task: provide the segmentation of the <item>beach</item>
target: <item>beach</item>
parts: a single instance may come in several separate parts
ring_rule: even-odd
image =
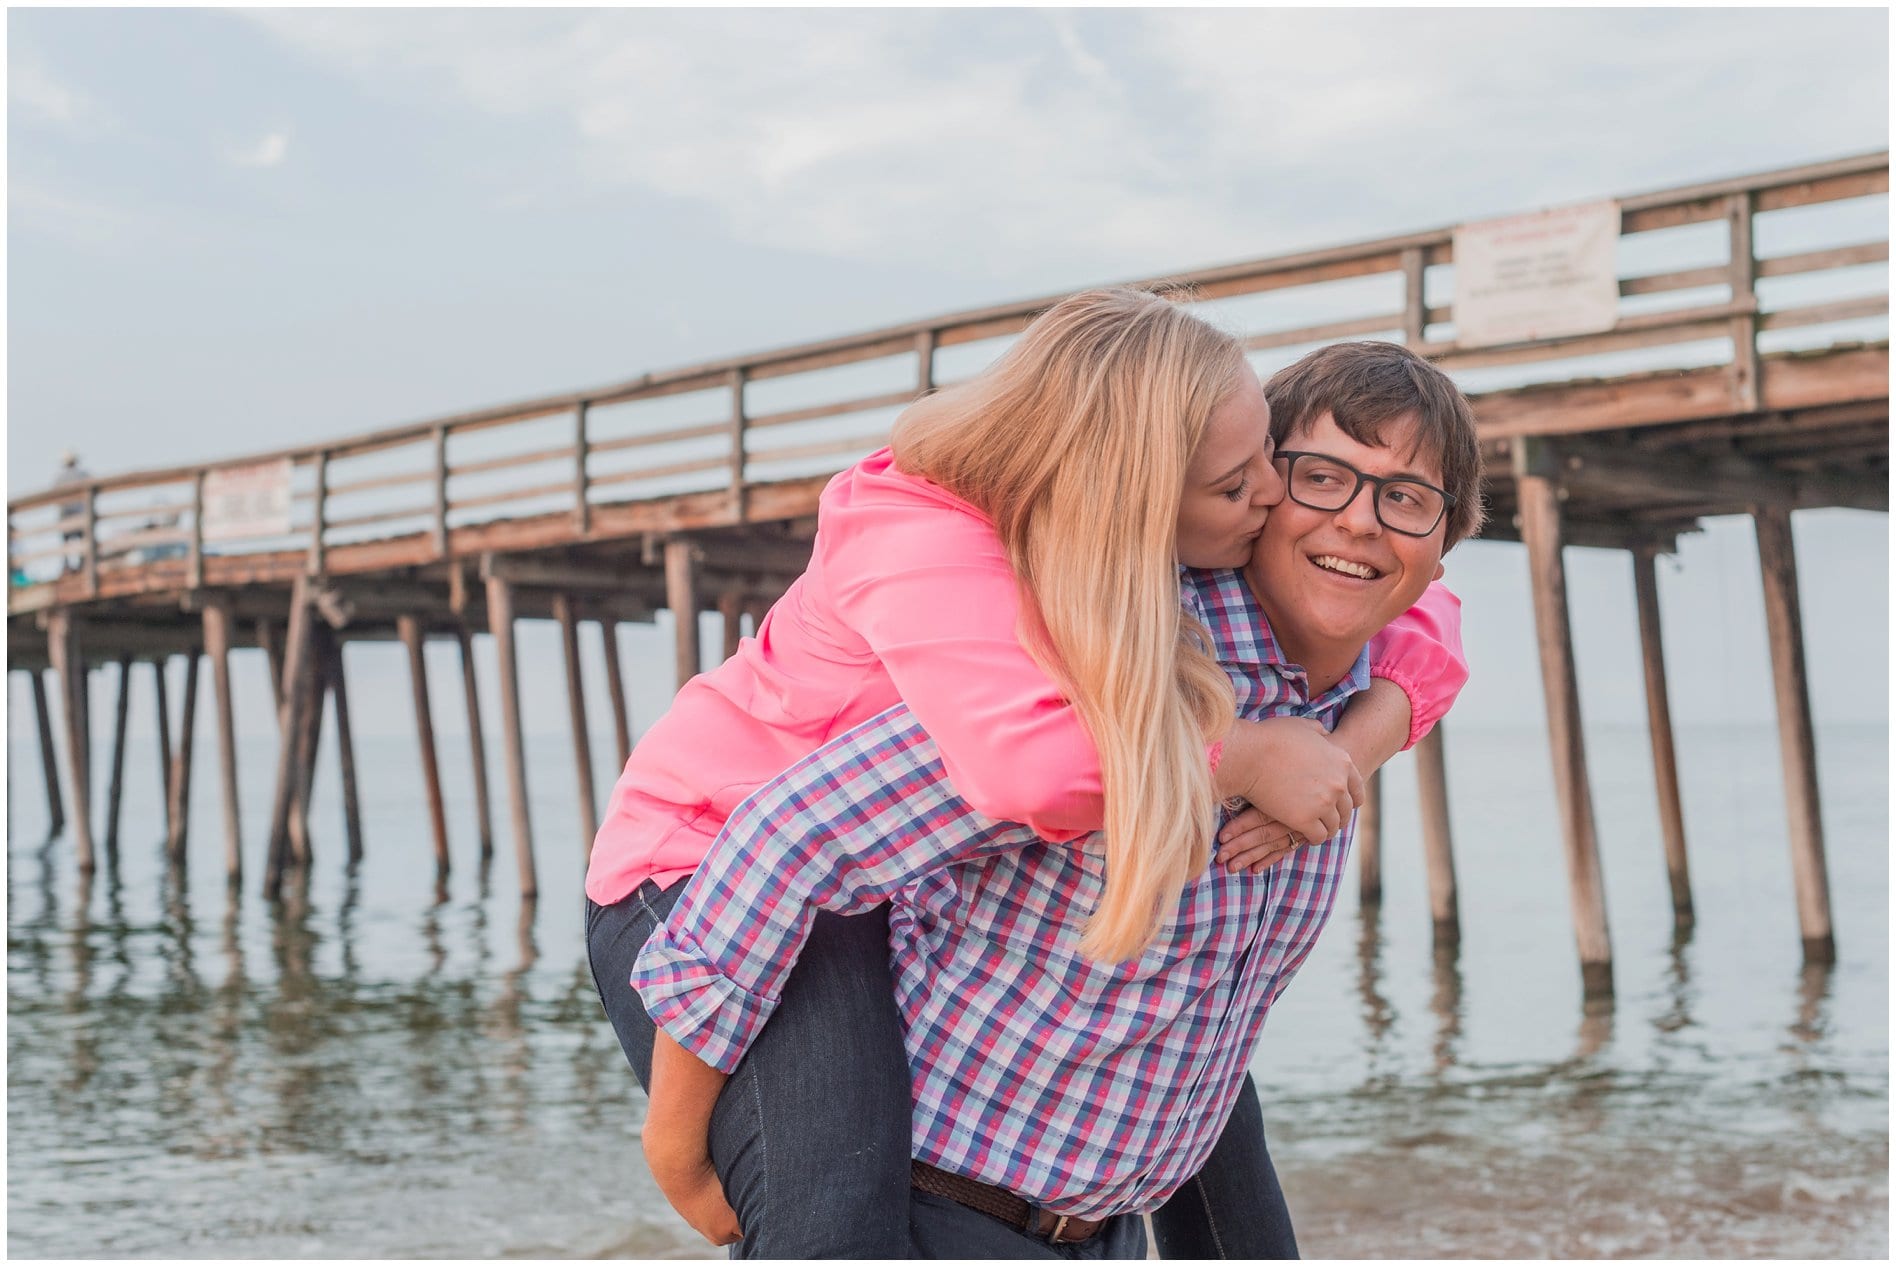
[[[1385,774],[1384,903],[1374,916],[1359,909],[1353,873],[1323,940],[1270,1019],[1254,1063],[1273,1151],[1307,1257],[1882,1257],[1887,1251],[1887,733],[1877,725],[1818,728],[1839,963],[1827,972],[1801,968],[1772,727],[1683,729],[1681,769],[1699,923],[1675,939],[1642,732],[1603,726],[1589,735],[1617,967],[1612,1007],[1582,1003],[1543,745],[1531,729],[1463,727],[1450,740],[1464,942],[1454,957],[1433,952],[1408,757]],[[652,1187],[637,1145],[644,1101],[599,1010],[581,946],[579,866],[554,863],[571,837],[570,802],[552,768],[535,780],[543,897],[525,921],[504,854],[481,875],[454,763],[447,767],[456,868],[436,905],[425,815],[402,778],[413,739],[361,739],[367,858],[352,879],[342,865],[335,771],[318,768],[315,874],[288,894],[280,919],[250,890],[233,905],[224,888],[214,815],[199,815],[184,883],[166,882],[155,791],[128,777],[119,862],[83,891],[63,840],[47,843],[25,777],[32,752],[17,737],[9,862],[9,1252],[20,1257],[711,1257]],[[250,760],[246,804],[267,815],[267,765]],[[537,759],[558,765],[559,736],[529,744]]]

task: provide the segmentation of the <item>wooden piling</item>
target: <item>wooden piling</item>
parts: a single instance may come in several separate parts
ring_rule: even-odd
[[[667,603],[674,617],[675,639],[676,686],[681,688],[700,671],[701,660],[696,577],[697,563],[693,545],[688,539],[674,538],[665,543],[664,553]]]
[[[397,618],[398,634],[407,651],[420,748],[421,768],[434,846],[438,881],[448,875],[450,866],[445,819],[445,811],[433,731],[425,664],[423,631],[418,616],[402,615]]]
[[[741,638],[741,619],[744,603],[744,595],[739,591],[729,590],[720,595],[717,605],[722,619],[722,649],[721,660],[728,660],[736,654]]]
[[[280,741],[275,775],[264,885],[264,895],[274,901],[281,893],[282,874],[289,859],[289,825],[297,775],[295,737],[303,719],[302,711],[307,705],[304,691],[289,688],[282,677],[277,679],[283,686],[277,711]],[[309,629],[311,618],[308,579],[300,574],[292,583],[288,628],[283,651],[283,675],[292,682],[303,680],[310,649]]]
[[[471,635],[465,624],[461,622],[455,629],[464,692],[471,756],[471,767],[479,840],[479,858],[483,867],[491,859],[493,851],[493,834],[482,721],[472,651]]]
[[[1435,943],[1439,948],[1460,944],[1458,890],[1453,854],[1446,778],[1445,737],[1440,721],[1416,745],[1417,771],[1421,824]]]
[[[342,637],[333,635],[325,640],[325,677],[336,720],[336,735],[342,786],[342,795],[348,864],[352,866],[360,861],[364,852],[354,756],[343,655],[344,643]]]
[[[221,786],[224,810],[226,871],[228,884],[233,888],[240,884],[242,874],[241,839],[234,718],[229,661],[232,619],[228,602],[220,597],[206,602],[201,617],[206,653],[211,662],[214,706],[216,713]]]
[[[81,655],[80,668],[77,679],[80,696],[80,707],[78,711],[78,721],[87,764],[87,787],[89,793],[95,786],[91,776],[93,772],[91,764],[93,753],[90,732],[92,713],[90,702],[91,667]]]
[[[1382,773],[1380,769],[1371,774],[1367,782],[1365,803],[1359,809],[1352,847],[1357,857],[1359,876],[1359,905],[1365,909],[1379,907],[1382,895],[1381,854],[1381,807]]]
[[[612,710],[619,769],[623,769],[628,760],[632,746],[628,711],[616,632],[617,622],[610,618],[602,618],[598,621],[604,649],[609,703]]]
[[[186,653],[186,667],[177,751],[171,766],[167,846],[172,861],[183,861],[187,844],[194,746],[194,727],[197,697],[200,653],[194,648]]]
[[[58,772],[55,745],[44,679],[39,669],[28,670],[35,711],[50,824],[48,836],[56,836],[63,830],[66,820],[63,797]]]
[[[1676,929],[1690,928],[1695,918],[1690,881],[1673,736],[1670,719],[1656,578],[1656,551],[1649,548],[1632,550],[1637,612],[1658,806]]]
[[[116,854],[121,813],[123,771],[129,710],[130,681],[134,662],[130,654],[119,659],[118,693],[115,711],[113,746],[109,775],[104,847],[109,856]]]
[[[82,678],[85,671],[78,631],[68,608],[55,608],[49,613],[47,625],[49,652],[60,682],[66,735],[68,765],[72,786],[72,824],[78,867],[82,874],[90,874],[95,867],[90,812],[90,769],[83,715],[85,704]]]
[[[283,732],[282,742],[291,751],[291,795],[285,826],[290,862],[299,870],[307,869],[313,859],[308,814],[314,756],[323,704],[319,666],[321,654],[321,623],[312,616],[301,668],[291,668],[291,680],[285,684],[286,695],[295,697],[294,720]]]
[[[554,615],[560,626],[569,706],[569,719],[573,745],[582,838],[582,856],[590,857],[592,842],[598,827],[593,775],[585,710],[583,681],[579,657],[578,626],[574,599],[568,593],[554,595],[553,604]]]
[[[1556,786],[1570,888],[1572,912],[1586,995],[1604,995],[1613,993],[1610,941],[1585,755],[1564,572],[1562,526],[1556,486],[1544,476],[1523,474],[1517,481],[1522,537],[1529,554],[1534,608]]]
[[[159,655],[152,663],[152,677],[154,692],[155,724],[157,731],[156,749],[160,768],[159,801],[164,818],[165,833],[168,840],[171,826],[170,811],[170,755],[171,733],[169,716],[168,655]]]
[[[1818,789],[1813,726],[1809,703],[1793,535],[1789,511],[1780,506],[1760,507],[1753,514],[1759,549],[1785,787],[1796,900],[1806,963],[1834,963],[1835,953]]]
[[[537,896],[537,880],[532,849],[520,707],[518,671],[511,583],[501,578],[489,576],[486,581],[489,628],[495,642],[501,693],[501,716],[514,831],[522,898]]]
[[[312,843],[309,817],[313,796],[314,772],[319,753],[327,687],[326,658],[330,631],[322,621],[312,617],[304,670],[292,687],[306,693],[306,701],[300,726],[293,732],[295,748],[295,771],[289,829],[292,856],[299,867],[307,867],[312,859]]]

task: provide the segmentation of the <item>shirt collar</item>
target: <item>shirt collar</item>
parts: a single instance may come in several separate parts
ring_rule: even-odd
[[[1269,670],[1307,690],[1307,677],[1303,667],[1290,661],[1272,632],[1270,623],[1240,571],[1225,569],[1197,569],[1180,566],[1181,586],[1196,596],[1199,613],[1211,636],[1213,654],[1224,665]],[[1350,671],[1319,698],[1308,701],[1311,706],[1321,708],[1368,688],[1370,680],[1368,646],[1364,646]]]

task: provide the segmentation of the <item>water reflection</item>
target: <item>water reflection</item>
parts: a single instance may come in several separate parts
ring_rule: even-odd
[[[1789,1035],[1801,1045],[1815,1044],[1828,1036],[1829,1026],[1828,1008],[1835,968],[1829,963],[1807,962],[1802,965],[1799,976],[1796,1019],[1789,1028]]]
[[[1665,987],[1665,1006],[1652,1019],[1653,1028],[1661,1035],[1672,1035],[1689,1029],[1694,1023],[1692,1014],[1695,997],[1691,984],[1689,953],[1692,944],[1694,924],[1676,923],[1666,956]]]
[[[532,1056],[527,1027],[523,1022],[523,1006],[527,998],[525,980],[540,958],[533,931],[538,902],[522,901],[515,924],[515,965],[501,974],[499,991],[485,1012],[486,1030],[495,1043],[494,1059],[502,1080],[502,1102],[507,1126],[517,1131],[526,1128],[531,1101],[526,1084]]]
[[[194,956],[195,929],[182,868],[167,867],[161,878],[159,897],[162,915],[157,953],[163,964],[169,991],[175,995],[195,999],[200,993],[200,983],[196,972]]]
[[[92,982],[93,952],[90,908],[94,877],[92,873],[80,872],[77,884],[75,914],[68,936],[72,965],[68,986],[63,995],[63,1009],[69,1019],[69,1028],[72,1038],[61,1085],[64,1090],[75,1093],[82,1092],[98,1069],[97,1030],[88,997]]]
[[[236,1157],[241,1152],[245,1133],[238,1108],[239,1064],[245,1025],[245,1002],[249,989],[248,965],[241,933],[242,898],[240,889],[226,885],[226,903],[218,928],[218,947],[223,963],[223,979],[209,997],[208,1014],[202,1029],[205,1036],[202,1075],[186,1084],[202,1090],[198,1108],[199,1134],[194,1148],[198,1155],[210,1158]]]
[[[1395,1010],[1382,991],[1382,940],[1380,928],[1380,903],[1359,908],[1357,985],[1362,1005],[1361,1011],[1371,1069],[1377,1068],[1397,1019]]]
[[[357,924],[361,901],[361,868],[359,859],[350,862],[345,869],[343,887],[337,909],[336,940],[344,979],[354,979],[361,969],[357,956],[358,929]]]
[[[1435,1070],[1439,1075],[1457,1064],[1463,1024],[1463,984],[1459,961],[1459,943],[1438,943],[1433,950],[1433,986],[1429,1006],[1437,1021],[1436,1036],[1432,1049]]]
[[[109,960],[118,970],[114,981],[107,992],[110,997],[128,994],[134,972],[134,961],[130,946],[131,931],[125,912],[125,890],[116,860],[109,862],[102,875],[104,908],[101,930],[105,936]]]
[[[428,954],[429,976],[439,975],[447,963],[447,950],[442,938],[442,919],[445,912],[446,902],[437,899],[427,909],[421,922],[423,944]],[[480,967],[478,943],[476,949],[476,966]]]
[[[57,927],[59,916],[59,901],[56,889],[58,876],[56,850],[61,842],[58,836],[47,840],[36,852],[35,858],[39,869],[37,892],[40,902],[39,910],[32,924],[42,930],[50,930]]]
[[[32,912],[10,920],[10,964],[9,981],[13,981],[19,966],[13,959],[22,952],[28,957],[35,997],[50,997],[54,990],[53,943],[57,936],[58,907],[52,858],[55,842],[50,840],[36,848],[33,855],[37,866],[37,875],[31,890],[38,907]],[[8,866],[10,882],[15,868]]]

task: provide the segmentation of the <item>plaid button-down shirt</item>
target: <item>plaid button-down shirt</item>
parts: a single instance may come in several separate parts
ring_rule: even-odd
[[[631,981],[657,1025],[708,1063],[731,1072],[772,1012],[817,908],[856,913],[890,901],[892,960],[912,1076],[914,1156],[944,1169],[1005,1188],[1057,1213],[1089,1218],[1154,1209],[1201,1167],[1225,1125],[1266,1013],[1311,949],[1334,904],[1354,821],[1329,841],[1301,848],[1261,874],[1231,874],[1215,864],[1186,887],[1176,910],[1138,960],[1114,966],[1085,960],[1076,947],[1104,886],[1098,838],[1054,846],[1019,825],[983,818],[954,794],[931,739],[901,705],[839,737],[759,790],[734,815],[665,924],[646,943]],[[1184,571],[1184,606],[1204,623],[1236,687],[1241,717],[1311,716],[1332,727],[1349,697],[1369,684],[1367,655],[1341,683],[1311,700],[1301,668],[1286,662],[1248,588],[1237,573]]]

